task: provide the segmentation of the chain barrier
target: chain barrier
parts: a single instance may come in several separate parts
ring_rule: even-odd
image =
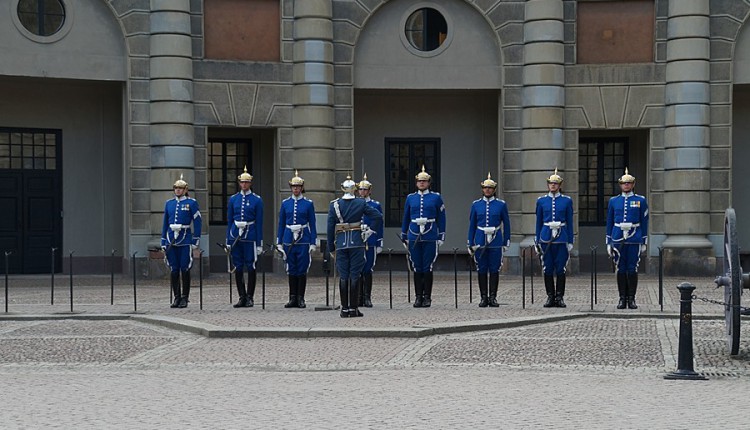
[[[739,308],[741,312],[747,312],[750,308],[750,307],[745,307],[738,305],[732,305],[721,301],[695,296],[697,295],[692,295],[692,299],[695,300],[699,300],[707,303],[716,304],[726,307],[734,306]]]

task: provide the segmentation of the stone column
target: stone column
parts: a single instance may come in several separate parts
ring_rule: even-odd
[[[521,164],[523,169],[522,186],[523,234],[527,235],[520,245],[527,246],[533,241],[535,229],[535,208],[537,197],[546,191],[545,179],[558,167],[561,176],[565,179],[564,135],[563,131],[564,105],[565,100],[563,6],[563,0],[528,0],[525,4],[523,86],[522,97],[522,143]]]
[[[709,0],[670,1],[667,32],[667,53],[665,103],[664,199],[665,231],[667,235],[663,245],[667,250],[666,258],[668,270],[673,273],[691,274],[693,269],[709,263],[707,258],[713,255],[712,245],[706,236],[710,231],[710,176],[709,172],[710,160],[709,146],[710,142],[710,70],[709,66],[710,48]]]
[[[165,200],[169,197],[174,182],[182,172],[193,197],[196,187],[194,169],[194,129],[192,52],[190,14],[190,0],[151,0],[150,33],[150,115],[151,171],[151,231],[154,236],[152,243],[158,247],[158,239],[161,234],[161,222]],[[206,208],[209,202],[200,202]],[[203,248],[208,244],[202,243]]]
[[[294,149],[290,166],[282,164],[282,170],[289,171],[288,178],[296,168],[305,180],[306,196],[314,201],[317,212],[327,212],[329,201],[334,198],[335,185],[334,172],[336,164],[335,157],[334,116],[334,90],[332,5],[330,0],[296,0],[294,4],[293,97],[292,120],[293,127],[292,144]]]

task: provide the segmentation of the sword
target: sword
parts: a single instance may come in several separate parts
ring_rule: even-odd
[[[414,272],[414,269],[411,263],[410,255],[411,255],[407,240],[403,239],[397,232],[396,234],[402,244],[406,250],[407,268],[408,266],[409,271]]]
[[[231,263],[231,250],[234,245],[234,242],[231,247],[226,245],[219,242],[216,242],[217,245],[222,248],[222,249],[225,253],[227,257],[227,261],[228,273],[233,273],[236,271],[236,267],[233,267]],[[235,242],[236,244],[236,240],[235,238]]]

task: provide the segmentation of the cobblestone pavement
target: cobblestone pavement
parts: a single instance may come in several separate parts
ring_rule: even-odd
[[[612,310],[614,287],[601,282],[596,310],[589,317],[494,330],[410,338],[310,338],[216,339],[132,320],[0,319],[0,429],[56,428],[176,429],[181,428],[297,428],[328,429],[336,427],[379,428],[616,428],[741,428],[747,425],[747,412],[741,400],[750,395],[750,326],[743,320],[740,356],[728,357],[722,319],[694,319],[695,370],[709,377],[708,381],[666,381],[661,376],[676,369],[679,325],[676,317],[659,317],[655,279],[646,279],[639,295],[642,308],[636,311]],[[437,304],[431,309],[411,309],[404,296],[388,310],[381,293],[364,319],[341,319],[333,312],[316,312],[311,307],[326,300],[320,289],[311,288],[309,309],[284,310],[283,277],[271,278],[268,309],[231,309],[225,285],[207,283],[203,312],[194,303],[185,310],[168,309],[165,284],[139,286],[139,311],[155,316],[168,316],[226,326],[405,326],[581,312],[590,309],[588,279],[573,278],[567,309],[543,309],[539,301],[522,309],[514,278],[506,278],[500,295],[506,305],[496,309],[477,309],[464,292],[458,310],[452,308],[452,276],[442,275],[435,296]],[[57,305],[49,306],[49,279],[19,277],[11,279],[10,317],[38,314],[68,317],[64,284],[58,287]],[[129,313],[126,279],[118,279],[116,306],[109,306],[108,278],[86,277],[76,284],[76,317]],[[677,308],[676,279],[665,281],[665,313],[673,315]],[[708,280],[693,279],[697,295],[721,299]],[[695,303],[697,316],[719,317],[721,306]]]

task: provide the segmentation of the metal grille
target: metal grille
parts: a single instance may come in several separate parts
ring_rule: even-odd
[[[209,219],[211,225],[225,225],[227,221],[227,206],[228,198],[239,190],[237,176],[242,173],[243,167],[247,164],[249,172],[251,168],[251,151],[252,139],[219,139],[209,138],[208,147],[208,171],[209,205]]]
[[[62,134],[61,130],[26,129],[0,128],[0,169],[12,169],[19,170],[23,169],[34,170],[54,170],[58,169],[57,160],[57,148]]]
[[[440,192],[439,150],[440,138],[385,138],[386,150],[387,181],[386,188],[385,221],[387,227],[400,227],[402,218],[404,205],[407,195],[415,190],[415,175],[421,171],[422,164],[431,176],[431,191]]]
[[[597,226],[602,226],[606,224],[606,211],[609,198],[620,192],[616,180],[623,174],[628,162],[628,150],[629,144],[627,138],[587,138],[581,140],[579,144],[579,221],[580,225]]]

